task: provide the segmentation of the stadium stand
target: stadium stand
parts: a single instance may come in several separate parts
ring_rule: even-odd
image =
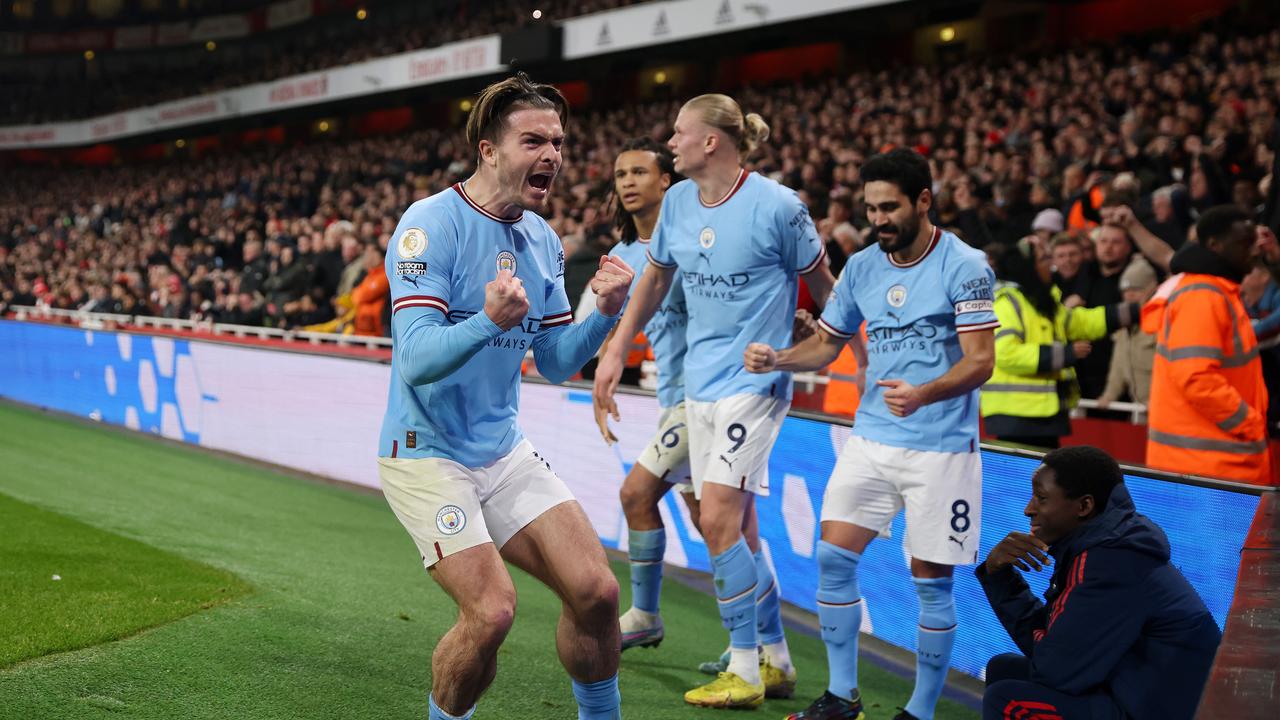
[[[886,146],[912,146],[931,158],[938,181],[937,218],[977,247],[1007,245],[1028,233],[1038,212],[1051,207],[1079,217],[1076,233],[1083,236],[1102,220],[1092,197],[1131,204],[1141,222],[1172,247],[1180,246],[1197,211],[1232,199],[1259,209],[1270,186],[1273,79],[1263,70],[1280,62],[1280,31],[1231,34],[1208,32],[1146,46],[1095,47],[1040,57],[1019,57],[999,63],[971,61],[943,69],[917,68],[868,72],[740,90],[743,103],[771,119],[775,135],[753,166],[800,191],[839,257],[847,253],[833,237],[837,228],[866,237],[857,171],[862,159]],[[261,299],[269,324],[287,326],[322,317],[335,299],[317,278],[341,250],[323,240],[324,228],[340,218],[354,222],[359,243],[382,242],[401,208],[464,177],[471,165],[453,128],[429,128],[394,137],[330,140],[296,147],[259,149],[99,169],[23,168],[24,182],[0,188],[0,224],[3,228],[0,295],[7,304],[43,303],[66,308],[101,302],[158,315],[219,317],[237,304],[246,241],[265,240],[265,275],[280,275],[282,249],[293,246],[306,278]],[[585,239],[607,233],[600,206],[607,193],[608,161],[621,140],[636,133],[663,137],[676,107],[672,101],[581,113],[550,221],[566,240],[567,256]],[[318,309],[290,318],[282,306],[310,294]],[[1098,293],[1095,305],[1118,301],[1118,271],[1105,275],[1116,288]],[[1087,262],[1085,271],[1103,277],[1104,270]],[[848,219],[840,208],[848,199],[855,208]]]
[[[19,66],[0,66],[0,84],[6,91],[0,99],[0,125],[33,123],[82,118],[280,78],[523,27],[535,21],[526,4],[515,0],[452,2],[395,2],[367,3],[367,14],[358,21],[350,11],[315,17],[308,22],[213,44],[210,50],[203,41],[176,48],[98,52],[89,60],[80,53],[48,59],[30,58]],[[538,3],[543,19],[572,17],[633,4],[634,0],[548,0]]]

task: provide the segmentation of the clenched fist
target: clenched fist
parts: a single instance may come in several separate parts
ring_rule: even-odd
[[[484,313],[505,332],[522,321],[528,313],[529,303],[522,281],[509,270],[501,270],[496,278],[485,285],[485,296]]]
[[[620,258],[605,255],[601,257],[598,270],[590,281],[589,286],[596,296],[597,308],[603,315],[614,317],[621,313],[634,277],[634,270]]]
[[[744,366],[748,372],[757,374],[770,372],[775,369],[777,362],[777,355],[775,350],[769,345],[762,343],[750,343],[744,351]]]

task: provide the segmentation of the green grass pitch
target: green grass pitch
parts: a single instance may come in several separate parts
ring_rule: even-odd
[[[425,719],[431,647],[454,620],[452,604],[423,571],[413,545],[379,495],[311,482],[193,450],[0,404],[0,495],[0,552],[0,720],[124,718],[173,719]],[[662,603],[668,638],[659,649],[628,651],[621,667],[624,717],[639,720],[717,716],[721,711],[691,709],[682,702],[683,691],[707,679],[694,668],[723,649],[724,635],[710,598],[678,583],[667,583]],[[500,654],[498,678],[479,706],[477,718],[563,719],[577,717],[567,678],[556,659],[552,637],[560,605],[549,591],[514,570],[519,599],[516,623]],[[825,653],[819,640],[792,632],[792,650],[801,674],[797,700],[768,702],[753,716],[781,718],[821,693],[825,683]],[[889,719],[910,694],[910,682],[864,662],[860,669],[869,720]],[[946,720],[977,717],[968,709],[944,700],[936,717]],[[625,598],[626,567],[617,563]]]

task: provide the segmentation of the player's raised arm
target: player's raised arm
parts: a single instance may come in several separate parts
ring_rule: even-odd
[[[438,223],[411,210],[400,223],[394,242],[389,245],[385,261],[387,276],[399,280],[391,285],[395,366],[405,383],[416,386],[437,382],[463,365],[491,340],[519,322],[529,308],[520,280],[506,272],[486,285],[484,310],[452,326],[446,319],[451,299],[451,276],[456,250],[454,238]]]
[[[832,363],[839,354],[841,349],[850,339],[832,335],[820,327],[817,332],[796,345],[778,351],[764,343],[750,343],[744,352],[744,365],[748,372],[759,374],[776,371],[800,371],[821,369]]]
[[[612,329],[625,302],[634,274],[631,268],[620,258],[602,256],[598,270],[590,282],[590,287],[597,297],[597,308],[582,322],[569,325],[556,325],[541,332],[535,337],[533,344],[535,362],[540,373],[552,383],[559,384],[576,372],[595,354]],[[562,283],[558,283],[554,292],[564,295]]]
[[[806,371],[822,369],[835,361],[845,343],[850,343],[861,368],[866,367],[866,352],[859,333],[864,317],[853,297],[854,275],[846,272],[836,282],[823,261],[825,256],[819,243],[817,251],[810,251],[811,259],[805,278],[815,299],[822,297],[823,313],[817,324],[817,331],[792,347],[778,350],[761,343],[750,343],[744,353],[744,365],[750,373],[763,373],[777,371]],[[803,219],[807,221],[808,217],[806,209]]]
[[[628,338],[634,337],[652,318],[670,289],[676,270],[675,265],[662,266],[652,259],[632,293],[631,298],[618,324],[616,333],[619,337]],[[596,370],[593,387],[593,398],[595,405],[604,410],[616,421],[621,419],[613,397],[621,377],[626,343],[611,343],[602,354]]]

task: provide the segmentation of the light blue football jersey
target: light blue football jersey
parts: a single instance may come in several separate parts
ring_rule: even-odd
[[[750,374],[743,365],[743,354],[748,343],[763,342],[780,348],[790,345],[800,275],[817,268],[826,254],[806,207],[795,192],[767,178],[744,170],[733,188],[718,202],[707,204],[700,199],[697,184],[687,179],[672,186],[665,195],[655,236],[649,248],[649,260],[660,267],[679,268],[688,314],[685,380],[687,398],[699,401],[713,401],[741,393],[791,399],[791,373]]]
[[[686,339],[687,311],[683,288],[678,273],[666,297],[644,329],[644,333],[652,348],[658,371],[657,398],[661,407],[668,408],[685,401],[684,364],[687,347]],[[638,240],[628,244],[619,243],[610,251],[610,255],[620,258],[634,269],[635,275],[629,293],[634,291],[648,263],[647,251],[650,241]]]
[[[847,339],[866,321],[868,361],[866,384],[855,419],[853,433],[885,445],[938,452],[972,452],[977,450],[979,423],[979,391],[926,405],[904,419],[893,415],[883,401],[885,388],[875,385],[880,379],[900,379],[918,387],[942,376],[963,357],[958,333],[994,329],[999,326],[992,309],[994,277],[984,253],[965,244],[956,235],[936,229],[928,250],[915,262],[901,266],[877,247],[869,247],[850,257],[818,322],[827,333]]]
[[[527,317],[520,324],[497,336],[452,373],[434,383],[415,386],[406,382],[398,368],[399,359],[393,355],[389,401],[381,432],[380,457],[446,458],[472,468],[488,465],[509,453],[524,436],[516,424],[522,361],[540,332],[572,323],[572,313],[563,285],[564,256],[560,239],[541,217],[531,211],[512,221],[500,219],[473,202],[460,184],[412,204],[402,217],[386,253],[385,266],[391,287],[393,344],[418,323],[456,325],[483,311],[486,284],[496,278],[499,269],[510,269],[522,282],[530,303]]]

